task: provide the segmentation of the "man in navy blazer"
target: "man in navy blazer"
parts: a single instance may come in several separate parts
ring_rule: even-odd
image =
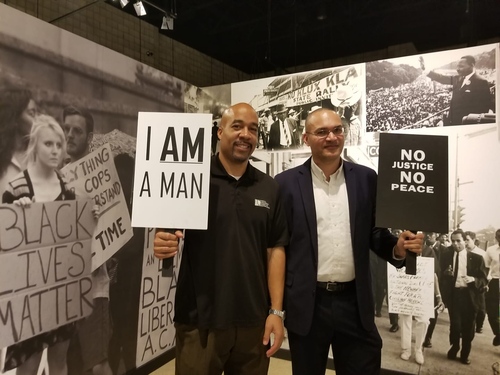
[[[403,266],[407,249],[416,253],[421,253],[423,235],[404,231],[398,239],[385,229],[375,227],[376,173],[371,169],[342,160],[345,130],[339,116],[332,110],[322,108],[310,113],[306,121],[306,132],[303,137],[304,143],[310,146],[312,155],[304,164],[277,175],[290,233],[290,241],[286,251],[285,309],[287,314],[286,323],[294,375],[317,375],[325,373],[329,348],[332,347],[336,374],[378,374],[380,370],[382,341],[374,322],[374,303],[372,293],[369,252],[371,248],[379,256],[398,267]]]

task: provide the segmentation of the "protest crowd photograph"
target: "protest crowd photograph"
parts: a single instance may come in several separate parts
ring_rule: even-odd
[[[414,56],[382,61],[370,62],[366,64],[367,74],[367,110],[366,125],[369,132],[417,128],[422,128],[481,123],[495,123],[496,63],[495,48],[490,45],[472,48],[467,52],[474,54],[462,55],[461,50],[429,54],[425,56]]]

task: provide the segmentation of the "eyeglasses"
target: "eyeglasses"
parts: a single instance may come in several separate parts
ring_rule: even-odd
[[[344,136],[346,131],[345,127],[343,126],[338,126],[332,129],[327,129],[325,128],[319,129],[314,132],[307,132],[307,134],[313,135],[321,139],[326,138],[330,133],[334,133],[332,134],[337,137]]]

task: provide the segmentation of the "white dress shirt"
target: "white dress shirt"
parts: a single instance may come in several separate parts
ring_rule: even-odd
[[[485,262],[485,266],[490,269],[489,278],[500,279],[500,245],[496,244],[487,248],[486,253],[484,257]]]
[[[459,256],[459,263],[458,272],[455,284],[455,287],[460,288],[468,287],[467,286],[468,279],[467,274],[467,252],[465,249],[459,252],[455,251],[453,259],[453,263],[454,273],[455,271],[456,257]]]
[[[312,161],[311,165],[313,189],[315,204],[317,222],[318,248],[318,276],[317,280],[324,282],[328,281],[345,282],[355,279],[354,260],[351,239],[351,231],[349,217],[348,197],[343,167],[343,162],[337,172],[330,176],[329,181],[319,167]]]

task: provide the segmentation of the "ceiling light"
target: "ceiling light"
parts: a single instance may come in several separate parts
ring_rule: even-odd
[[[164,15],[163,18],[161,28],[163,30],[173,30],[174,28],[174,18],[168,15]]]
[[[129,2],[129,0],[120,0],[120,4],[123,9]]]
[[[143,1],[137,1],[138,2],[134,3],[134,6],[137,16],[144,16],[146,15],[146,11],[142,2]]]

